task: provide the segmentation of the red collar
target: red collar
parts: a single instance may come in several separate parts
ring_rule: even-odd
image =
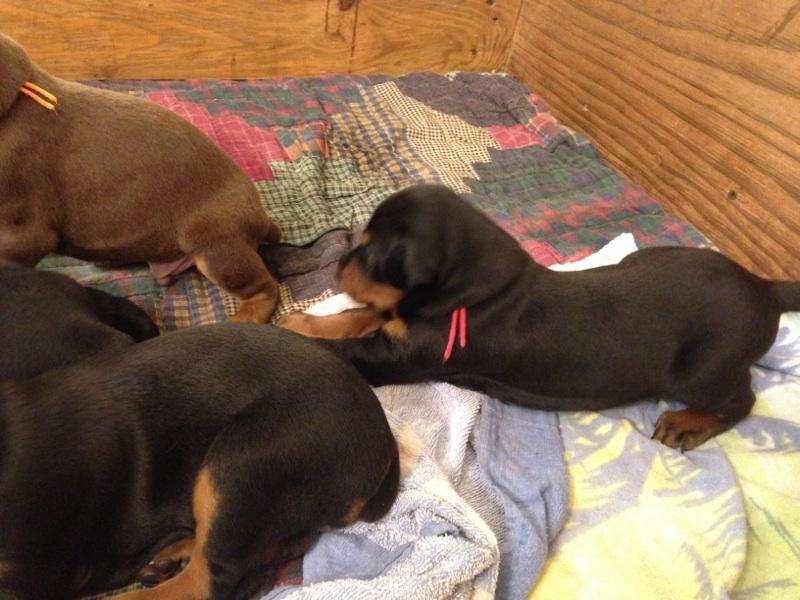
[[[443,360],[442,364],[446,363],[451,357],[455,342],[457,329],[459,333],[459,345],[462,349],[466,347],[466,327],[467,315],[465,306],[453,310],[451,320],[451,325],[449,335],[448,342],[443,355]]]

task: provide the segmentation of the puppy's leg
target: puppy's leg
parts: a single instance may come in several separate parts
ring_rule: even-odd
[[[278,321],[277,325],[305,336],[332,339],[359,338],[374,332],[386,323],[385,317],[381,314],[369,309],[352,309],[337,314],[326,316],[316,316],[298,312],[287,314]]]
[[[704,408],[689,408],[678,411],[665,411],[656,422],[653,438],[668,446],[682,451],[694,449],[712,437],[729,429],[748,415],[755,401],[755,396],[751,387],[751,377],[748,369],[743,373],[732,376],[716,388],[712,387],[683,396],[689,406],[700,406]],[[720,395],[724,400],[712,403],[707,400]]]
[[[274,565],[287,555],[287,547],[308,531],[317,530],[325,521],[325,514],[330,498],[320,492],[317,486],[302,482],[293,484],[287,481],[286,466],[291,464],[290,471],[310,472],[315,453],[300,454],[295,447],[284,457],[276,457],[283,449],[265,453],[261,447],[264,443],[263,426],[258,414],[248,414],[217,437],[206,458],[206,465],[198,476],[193,495],[193,508],[196,525],[196,535],[188,565],[174,577],[155,587],[122,595],[119,600],[208,600],[212,598],[241,598],[243,590],[254,591],[274,575]],[[242,440],[252,440],[260,447],[257,452]]]
[[[219,496],[208,469],[204,468],[198,476],[193,493],[193,510],[196,523],[196,537],[192,547],[189,563],[186,568],[173,578],[154,588],[127,593],[119,596],[119,600],[208,600],[211,596],[211,575],[206,555],[209,532],[216,516]]]
[[[211,281],[231,294],[239,298],[241,302],[239,312],[230,318],[234,321],[264,323],[271,317],[277,305],[279,297],[278,284],[269,272],[257,252],[257,245],[248,243],[244,238],[233,238],[196,251],[195,256],[198,269]]]

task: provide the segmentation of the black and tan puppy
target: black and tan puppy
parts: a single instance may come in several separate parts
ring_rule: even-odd
[[[374,385],[436,379],[487,392],[500,399],[540,409],[598,409],[659,396],[684,402],[689,408],[661,415],[653,437],[674,448],[691,449],[745,417],[754,403],[749,367],[768,350],[775,339],[781,312],[800,309],[800,283],[774,282],[758,278],[718,253],[709,250],[669,247],[640,250],[617,265],[578,272],[556,273],[535,263],[506,232],[443,186],[419,185],[394,194],[380,205],[367,226],[361,244],[341,260],[340,275],[342,289],[372,308],[324,318],[295,313],[282,320],[284,326],[312,336],[336,338],[382,329],[367,337],[330,342]]]
[[[190,563],[180,574],[160,585],[121,598],[182,600],[247,598],[261,582],[248,576],[279,560],[299,538],[322,529],[381,518],[395,500],[399,478],[398,448],[379,403],[369,386],[348,363],[313,341],[272,326],[226,323],[182,330],[21,382],[0,385],[0,597],[12,592],[25,599],[71,598],[124,585],[157,553],[170,558],[189,551]]]
[[[46,370],[79,362],[101,351],[120,350],[134,343],[157,336],[158,329],[145,312],[128,300],[80,285],[68,277],[57,273],[38,270],[12,263],[0,261],[0,350],[0,380],[29,378]]]
[[[157,273],[167,263],[195,263],[203,275],[243,301],[235,320],[266,322],[278,301],[277,285],[256,253],[260,242],[278,242],[281,230],[266,217],[250,179],[223,151],[192,125],[166,109],[148,101],[55,78],[32,63],[23,49],[9,38],[0,34],[0,257],[32,266],[52,251],[88,260],[121,263],[149,262]]]

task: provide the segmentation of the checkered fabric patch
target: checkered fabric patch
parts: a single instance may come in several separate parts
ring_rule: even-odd
[[[489,148],[500,148],[499,144],[484,128],[473,126],[457,116],[436,111],[415,99],[403,94],[394,81],[373,86],[377,97],[399,117],[408,143],[415,149],[415,154],[434,169],[441,181],[456,191],[462,193],[469,191],[469,187],[464,183],[464,178],[478,178],[473,165],[477,163],[486,163],[490,161]]]
[[[350,160],[363,177],[381,173],[391,178],[396,188],[404,187],[416,181],[441,181],[435,171],[428,166],[407,138],[404,124],[387,103],[377,95],[373,87],[366,87],[361,90],[359,101],[348,104],[348,111],[331,116],[328,134],[328,147],[331,157]]]
[[[371,175],[361,175],[354,170],[350,161],[345,159],[326,159],[317,153],[303,155],[295,161],[277,161],[270,164],[275,177],[274,181],[262,181],[256,182],[262,204],[268,215],[283,229],[283,242],[294,245],[304,245],[318,238],[325,232],[340,228],[349,230],[368,219],[377,205],[396,189],[389,178],[375,174]]]

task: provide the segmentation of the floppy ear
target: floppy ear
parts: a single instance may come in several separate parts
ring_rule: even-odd
[[[34,67],[23,48],[12,39],[0,33],[0,118],[4,115],[15,101],[21,86],[30,79]]]
[[[405,292],[409,292],[419,287],[433,284],[437,273],[437,264],[436,257],[418,252],[403,242],[395,244],[384,256],[372,256],[369,262],[372,266],[371,272],[367,274],[371,279],[388,283],[394,287]]]

